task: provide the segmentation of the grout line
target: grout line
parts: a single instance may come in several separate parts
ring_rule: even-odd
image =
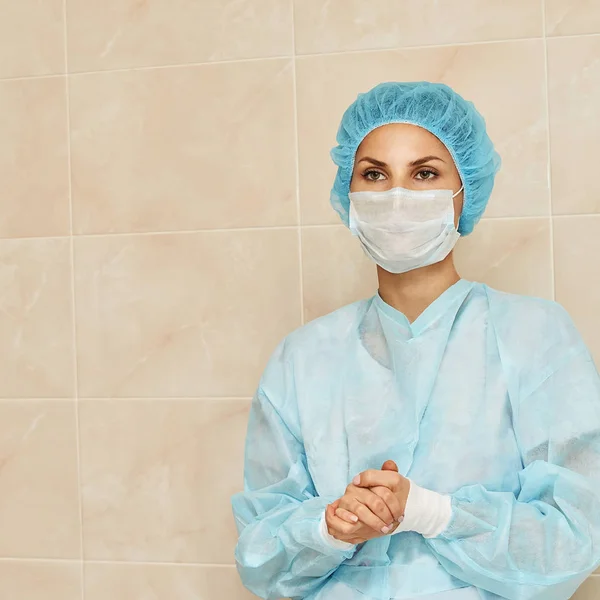
[[[73,234],[73,238],[85,239],[123,237],[183,235],[224,233],[236,233],[270,231],[295,231],[299,228],[304,229],[320,229],[346,227],[343,223],[308,224],[300,225],[264,226],[231,228],[160,231],[136,232],[111,232],[87,234]],[[542,219],[551,217],[555,219],[570,218],[600,218],[600,213],[578,213],[574,214],[547,214],[520,216],[484,216],[481,221],[500,221]],[[0,238],[0,242],[23,241],[45,241],[70,239],[68,234],[63,236],[29,236]]]
[[[542,36],[532,36],[528,37],[523,37],[500,39],[485,40],[464,42],[452,42],[433,44],[427,44],[403,46],[394,46],[379,48],[372,48],[348,50],[341,50],[325,52],[302,53],[297,56],[301,58],[309,57],[334,56],[348,54],[361,54],[382,52],[415,50],[428,49],[458,47],[465,47],[481,45],[501,44],[505,43],[533,41],[542,39]]]
[[[158,65],[135,66],[112,69],[104,69],[88,71],[76,71],[70,74],[76,76],[81,76],[101,74],[121,73],[154,70],[161,70],[211,66],[216,65],[228,65],[242,63],[249,63],[267,61],[289,61],[292,57],[288,55],[279,55],[275,56],[270,56],[246,58],[227,59],[221,60],[187,62]]]
[[[143,231],[137,232],[133,231],[117,232],[88,233],[82,234],[73,233],[73,237],[82,239],[108,237],[143,236],[166,235],[171,235],[180,234],[185,235],[201,233],[221,233],[284,230],[289,230],[296,231],[297,225],[276,225],[272,226],[240,227],[206,229],[201,229],[183,230],[149,231]],[[0,238],[0,241],[19,240],[54,240],[67,239],[71,234],[51,236],[29,236]]]
[[[544,49],[544,64],[546,112],[547,152],[547,170],[550,216],[550,251],[551,271],[552,299],[556,301],[555,259],[554,240],[554,217],[552,191],[552,174],[551,151],[550,128],[549,88],[548,49],[546,23],[546,0],[541,0],[542,4],[543,43]]]
[[[395,46],[380,48],[374,48],[307,53],[288,55],[267,56],[248,58],[242,58],[158,65],[138,66],[109,69],[101,69],[88,71],[60,72],[38,75],[29,75],[5,77],[0,77],[0,82],[31,80],[71,76],[118,73],[159,69],[168,69],[242,63],[264,61],[288,60],[292,58],[308,58],[371,53],[439,48],[471,46],[480,45],[530,41],[545,39],[545,36],[524,37],[466,42],[458,42],[411,46]],[[550,36],[550,40],[600,36],[600,32],[586,33]]]
[[[83,509],[82,504],[82,483],[80,430],[78,384],[77,332],[76,325],[75,269],[73,225],[72,163],[71,158],[71,129],[70,96],[68,70],[67,0],[63,0],[63,25],[65,70],[67,74],[65,78],[65,93],[67,120],[67,162],[69,209],[69,241],[70,251],[72,322],[73,384],[74,388],[77,465],[78,486],[77,486],[80,533],[80,590],[81,600],[85,600],[84,569]]]
[[[89,402],[129,402],[142,403],[147,401],[156,402],[187,402],[191,403],[198,402],[213,402],[217,403],[232,402],[251,402],[253,397],[250,395],[237,397],[233,396],[224,396],[220,397],[216,396],[205,397],[199,396],[184,397],[170,396],[148,397],[133,396],[131,397],[106,397],[100,396],[79,398],[80,401]]]
[[[0,81],[10,81],[31,80],[65,76],[65,75],[78,76],[144,71],[156,69],[160,70],[217,65],[222,65],[263,61],[289,60],[297,57],[304,58],[334,56],[348,54],[361,54],[381,52],[413,50],[459,46],[470,46],[482,44],[490,44],[537,40],[541,37],[525,37],[521,38],[515,38],[491,40],[485,40],[473,42],[459,42],[410,46],[395,46],[380,48],[372,48],[296,54],[294,46],[292,55],[284,55],[229,59],[209,61],[201,61],[127,67],[108,69],[99,69],[87,71],[61,72],[38,75],[27,75],[12,77],[0,77]],[[559,37],[575,37],[595,35],[600,34],[579,34],[581,35],[563,36]],[[292,35],[295,37],[295,31]]]
[[[598,218],[600,217],[600,213],[582,213],[580,214],[554,214],[551,216],[555,219],[559,219],[578,218],[582,217],[589,218]]]
[[[0,557],[0,562],[33,562],[56,563],[74,563],[78,564],[82,562],[81,559],[73,558],[60,558],[38,557]]]
[[[66,77],[67,73],[61,73],[60,72],[56,73],[39,75],[29,75],[10,77],[0,77],[0,83],[9,82],[13,82],[34,80],[55,79],[62,78]]]
[[[295,147],[295,163],[296,197],[297,232],[298,246],[299,272],[300,316],[300,324],[305,325],[304,287],[303,282],[303,262],[302,239],[301,207],[300,200],[300,184],[299,161],[298,107],[297,88],[296,50],[295,29],[295,4],[294,0],[289,0],[291,5],[292,25],[292,54],[293,68],[292,72],[293,86],[294,139]]]
[[[251,394],[247,396],[211,396],[207,397],[201,396],[151,396],[147,397],[137,396],[91,396],[79,397],[78,399],[61,396],[62,397],[0,397],[0,403],[5,402],[13,402],[17,403],[28,402],[73,402],[80,401],[119,402],[133,401],[137,402],[152,401],[160,401],[169,402],[176,401],[203,402],[252,401],[253,397]]]
[[[235,564],[212,563],[169,562],[153,561],[133,561],[111,560],[86,560],[85,563],[89,565],[108,565],[131,566],[162,566],[192,568],[205,568],[236,569]],[[54,564],[57,563],[74,563],[81,562],[76,559],[62,559],[56,558],[28,557],[26,558],[0,557],[0,562],[20,562],[24,563],[33,562],[37,562]],[[600,579],[600,573],[594,572],[588,577]]]
[[[21,397],[14,396],[10,397],[0,397],[0,403],[25,403],[29,402],[38,403],[46,402],[55,403],[68,403],[75,402],[75,400],[72,396],[71,398],[65,396],[55,397]]]
[[[526,220],[547,219],[552,215],[546,214],[541,214],[539,215],[513,216],[499,216],[483,217],[480,222],[491,221],[503,221],[522,220]]]
[[[583,37],[589,37],[600,36],[600,32],[584,33],[569,34],[559,35],[553,35],[547,36],[545,21],[545,4],[544,7],[544,21],[543,23],[544,31],[543,35],[544,39],[551,39],[553,40],[567,38],[567,39]]]
[[[333,56],[347,54],[362,54],[380,52],[412,50],[461,46],[472,46],[482,44],[491,44],[538,40],[542,37],[527,37],[467,42],[456,42],[424,45],[406,46],[394,46],[379,48],[372,48],[348,50],[329,51],[297,54],[295,50],[295,43],[293,39],[293,49],[292,55],[284,55],[229,59],[209,61],[202,61],[126,67],[109,69],[101,69],[86,71],[76,71],[69,73],[54,73],[39,75],[28,75],[13,77],[0,77],[0,81],[25,80],[64,76],[68,74],[72,76],[99,74],[117,73],[158,69],[166,69],[244,63],[263,61],[289,60],[297,57],[302,58],[308,57]],[[562,37],[575,37],[595,35],[599,34],[577,34],[569,36],[559,36]],[[295,31],[292,31],[293,38],[295,38]],[[294,14],[292,11],[292,20]]]
[[[149,566],[195,567],[224,568],[230,569],[235,568],[235,564],[209,563],[152,561],[104,560],[89,560],[83,561],[73,558],[58,558],[36,557],[0,557],[0,562],[37,562],[54,564],[59,563],[83,563],[91,565],[97,564],[116,565]]]
[[[184,567],[199,567],[220,568],[235,569],[235,564],[209,563],[177,562],[151,561],[107,560],[86,560],[86,564],[114,564],[140,566],[161,566]]]
[[[292,55],[284,55],[229,59],[222,60],[190,62],[127,67],[108,69],[101,69],[86,71],[62,72],[38,75],[27,75],[12,77],[0,77],[0,81],[12,81],[33,80],[69,76],[82,76],[104,74],[112,74],[154,70],[176,69],[180,68],[247,63],[266,61],[288,60],[298,58],[309,58],[344,55],[365,54],[371,53],[439,48],[459,46],[469,46],[483,44],[490,44],[537,40],[542,38],[536,37],[526,37],[524,38],[517,38],[479,41],[475,42],[460,42],[413,46],[395,46],[380,48],[373,48],[324,52],[307,53],[296,55],[294,46]],[[580,37],[576,35],[560,37]],[[580,34],[583,35],[599,35],[597,34]]]
[[[55,73],[39,75],[28,75],[13,77],[0,77],[0,81],[8,81],[31,80],[55,77],[64,77],[65,75],[78,76],[133,72],[139,71],[173,69],[191,67],[244,63],[264,61],[290,60],[291,56],[281,55],[276,56],[269,56],[249,58],[243,58],[198,62],[189,62],[140,66],[136,66],[108,69],[101,69],[86,71],[77,71],[62,73]]]
[[[107,236],[112,237],[136,235],[141,236],[163,235],[182,234],[211,233],[249,232],[256,231],[287,230],[295,231],[299,225],[274,225],[270,226],[241,227],[206,229],[201,228],[197,229],[162,231],[123,232],[94,233],[88,234],[76,234],[76,237],[85,238],[91,238]]]

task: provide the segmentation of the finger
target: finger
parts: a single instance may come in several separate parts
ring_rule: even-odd
[[[379,531],[384,527],[388,527],[393,523],[395,518],[393,513],[388,508],[382,498],[375,494],[369,489],[361,488],[350,484],[347,492],[341,499],[340,507],[358,516],[362,522],[366,522],[361,515],[355,509],[363,505],[383,524],[379,526],[375,525],[375,528]],[[377,522],[370,519],[370,526]],[[363,515],[365,511],[361,511]]]
[[[337,508],[335,512],[336,516],[340,517],[343,520],[350,523],[357,523],[358,521],[358,517],[354,514],[350,512],[343,508]]]
[[[356,487],[351,484],[348,488],[348,490],[340,499],[340,503],[338,510],[341,508],[352,514],[356,515],[361,521],[360,516],[355,509],[366,505],[367,500],[372,504],[375,511],[368,509],[386,525],[390,524],[393,520],[393,514],[390,519],[391,511],[387,510],[384,502],[380,497],[376,495],[369,489]],[[386,519],[389,519],[389,523],[385,523]],[[382,513],[377,515],[377,512]]]
[[[335,516],[336,506],[339,505],[339,500],[337,500],[331,504],[326,505],[326,523],[328,527],[332,521],[332,520]]]
[[[335,513],[336,508],[335,503],[327,504],[326,507],[326,516],[329,516]]]
[[[397,473],[392,471],[384,471],[372,469],[364,471],[355,477],[352,482],[354,486],[366,488],[365,487],[383,486],[387,487],[393,491],[396,491],[399,485],[401,476]]]
[[[392,471],[399,472],[399,470],[397,464],[392,460],[388,460],[383,463],[381,470],[388,471]]]
[[[350,537],[356,536],[357,531],[360,527],[360,524],[354,524],[346,522],[334,514],[328,520],[328,530],[329,534],[340,540],[345,541]]]
[[[400,524],[399,522],[395,522],[392,526],[391,530],[389,531],[387,535],[392,535],[396,529],[400,526]]]
[[[392,526],[396,518],[393,513],[382,498],[369,489],[365,489],[357,488],[356,495],[357,499],[366,506],[368,507],[371,512],[384,522],[386,527]]]
[[[391,518],[387,523],[375,514],[354,495],[347,495],[342,498],[341,506],[358,517],[360,522],[374,530],[385,534],[389,532],[389,523],[393,522]],[[376,496],[369,491],[374,496]]]
[[[380,486],[376,486],[369,489],[384,501],[390,512],[391,512],[395,522],[400,522],[403,520],[405,508],[396,494],[386,487]]]

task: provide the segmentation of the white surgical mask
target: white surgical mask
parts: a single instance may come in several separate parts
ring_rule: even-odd
[[[349,193],[350,202],[349,225],[353,235],[358,237],[367,255],[382,268],[391,273],[401,273],[440,262],[451,252],[460,236],[454,224],[454,210],[453,199],[463,188],[454,194],[451,190],[410,190],[397,187],[383,192],[366,191]]]

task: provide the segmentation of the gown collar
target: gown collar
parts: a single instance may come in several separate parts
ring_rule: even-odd
[[[444,315],[448,311],[462,302],[474,286],[473,282],[462,279],[446,290],[427,307],[417,318],[412,324],[404,314],[385,302],[378,293],[375,297],[374,301],[378,311],[396,323],[407,337],[416,337]]]

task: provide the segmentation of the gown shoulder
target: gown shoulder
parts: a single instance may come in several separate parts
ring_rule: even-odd
[[[486,287],[485,291],[488,298],[489,314],[488,321],[494,329],[499,354],[504,368],[515,374],[518,383],[519,397],[527,397],[530,392],[560,369],[572,363],[575,357],[582,357],[587,361],[593,361],[583,339],[568,313],[559,303],[544,299],[500,292]]]
[[[346,305],[332,312],[311,321],[288,335],[283,341],[284,345],[291,351],[309,351],[318,349],[322,351],[326,346],[335,347],[347,341],[349,337],[354,336],[364,315],[373,302],[373,297]]]

